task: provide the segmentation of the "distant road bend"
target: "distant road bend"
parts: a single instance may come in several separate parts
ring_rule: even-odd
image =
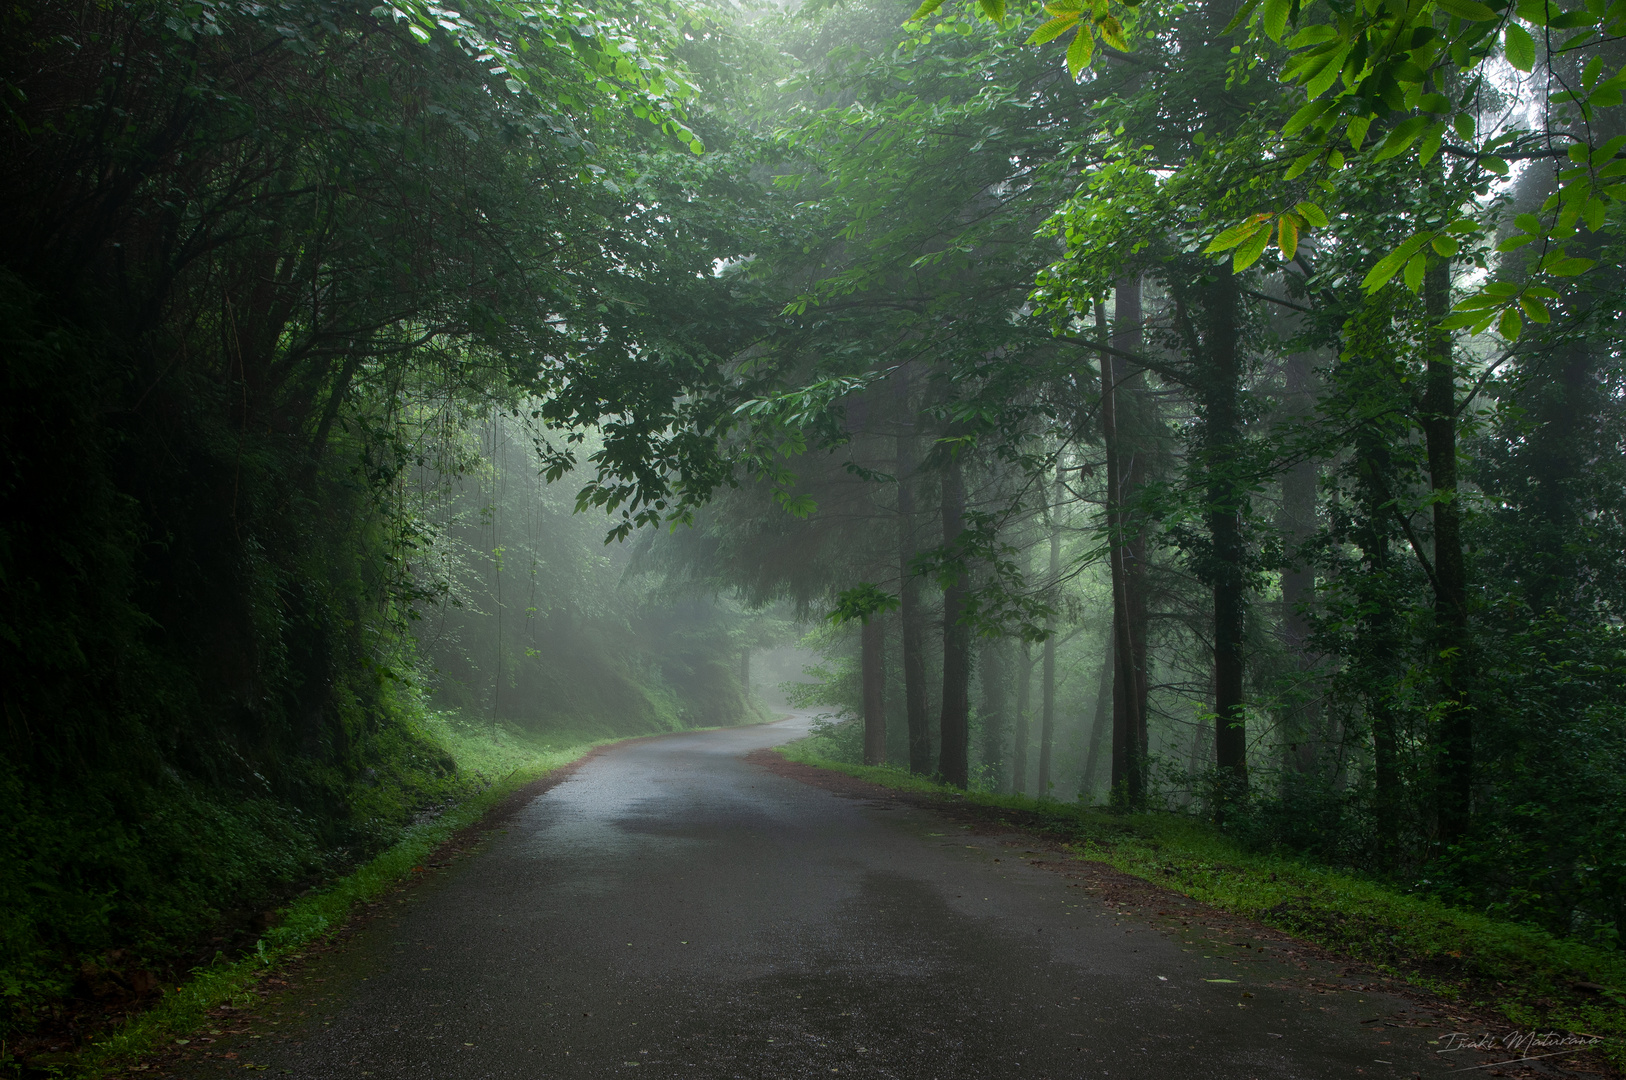
[[[807,716],[771,725],[672,736],[615,746],[533,801],[473,856],[411,889],[345,946],[317,960],[248,1036],[225,1037],[181,1068],[188,1077],[240,1076],[246,1064],[309,1080],[343,1077],[428,1080],[669,1075],[696,1078],[861,1077],[939,1080],[962,1078],[1267,1078],[1435,1076],[1485,1060],[1440,1052],[1441,1029],[1406,1023],[1407,1000],[1357,989],[1336,990],[1337,968],[1318,971],[1213,943],[1119,913],[1054,870],[1031,866],[1011,837],[982,835],[893,800],[848,797],[776,775],[745,760],[747,753],[803,735]]]

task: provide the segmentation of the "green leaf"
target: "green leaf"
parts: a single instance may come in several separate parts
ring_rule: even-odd
[[[1425,252],[1419,251],[1407,261],[1403,275],[1403,281],[1407,289],[1415,294],[1420,290],[1427,264],[1427,256]]]
[[[1522,320],[1516,307],[1509,307],[1503,311],[1497,325],[1498,333],[1508,341],[1516,341],[1520,335],[1522,328]]]
[[[1262,22],[1264,30],[1272,41],[1280,42],[1285,30],[1292,0],[1264,0]]]
[[[1335,52],[1325,66],[1320,69],[1318,73],[1309,78],[1306,84],[1306,92],[1312,98],[1318,97],[1329,89],[1342,71],[1346,59],[1352,47],[1352,43],[1346,42]]]
[[[1313,150],[1296,159],[1284,175],[1284,180],[1293,180],[1303,173],[1319,159],[1321,151]]]
[[[1548,324],[1551,320],[1550,310],[1542,301],[1528,295],[1520,297],[1519,304],[1527,316],[1534,322],[1541,324]]]
[[[979,0],[979,5],[983,13],[990,19],[996,22],[1003,21],[1006,10],[1004,0]]]
[[[1437,6],[1446,13],[1469,22],[1495,21],[1499,17],[1493,9],[1475,0],[1436,0]]]
[[[1520,18],[1536,26],[1547,26],[1550,8],[1556,14],[1556,5],[1549,0],[1519,0],[1516,10]]]
[[[1413,116],[1401,122],[1393,129],[1373,157],[1373,162],[1382,161],[1399,155],[1407,150],[1422,132],[1428,124],[1427,118],[1422,116]]]
[[[945,0],[922,0],[922,2],[906,22],[912,22],[917,21],[937,11],[942,5]]]
[[[1613,160],[1626,144],[1626,136],[1617,135],[1609,140],[1593,153],[1591,161],[1594,166],[1602,165]]]
[[[1301,82],[1310,78],[1323,69],[1330,59],[1341,47],[1340,39],[1336,39],[1307,49],[1292,55],[1282,67],[1280,77],[1283,83]]]
[[[1313,226],[1319,228],[1328,227],[1329,221],[1323,210],[1316,204],[1309,202],[1299,202],[1293,210]]]
[[[1566,277],[1571,276],[1576,276],[1585,272],[1595,265],[1595,260],[1576,257],[1560,257],[1541,267],[1543,271],[1554,276]]]
[[[1068,13],[1052,19],[1038,27],[1026,40],[1024,44],[1035,45],[1044,44],[1058,37],[1078,22],[1079,17],[1078,13]]]
[[[1304,48],[1311,45],[1320,44],[1337,39],[1339,35],[1335,27],[1323,24],[1319,24],[1306,27],[1299,31],[1292,39],[1287,42],[1287,48],[1295,50]]]
[[[1121,52],[1130,52],[1130,47],[1120,22],[1114,16],[1108,15],[1098,23],[1099,30],[1102,40],[1111,47]]]
[[[1417,251],[1430,239],[1432,234],[1422,234],[1409,239],[1398,248],[1381,259],[1368,273],[1363,280],[1362,287],[1369,294],[1376,291],[1391,280]]]
[[[1535,44],[1529,32],[1518,23],[1509,22],[1504,29],[1504,54],[1508,62],[1517,69],[1524,72],[1532,72],[1535,62]]]
[[[827,617],[831,622],[839,623],[856,620],[867,623],[871,616],[896,610],[900,604],[899,596],[888,593],[871,583],[866,582],[838,594],[834,607]]]
[[[1220,36],[1228,36],[1240,27],[1244,25],[1258,7],[1262,0],[1246,0],[1222,31]]]
[[[1474,117],[1466,112],[1458,112],[1452,122],[1453,129],[1458,137],[1466,141],[1471,141],[1475,136],[1477,124]]]
[[[1233,273],[1239,273],[1249,267],[1259,259],[1268,245],[1272,232],[1267,221],[1248,240],[1237,249],[1233,256]]]
[[[1298,243],[1300,221],[1294,214],[1283,214],[1278,223],[1278,248],[1284,260],[1291,261],[1294,257]]]
[[[1596,83],[1603,70],[1604,58],[1600,56],[1593,56],[1584,67],[1582,73],[1582,84],[1583,90],[1590,92]]]
[[[1089,26],[1081,22],[1077,31],[1066,52],[1066,64],[1071,75],[1076,80],[1084,69],[1089,66],[1094,50],[1094,38]]]
[[[1282,130],[1283,134],[1290,136],[1297,134],[1336,104],[1336,100],[1329,98],[1309,101],[1298,109],[1284,124]]]
[[[1432,240],[1431,245],[1437,254],[1446,258],[1454,257],[1459,252],[1459,244],[1456,238],[1442,234],[1437,236]]]
[[[1432,126],[1423,137],[1418,147],[1419,162],[1426,167],[1438,153],[1442,145],[1445,124],[1441,122]]]
[[[1352,149],[1359,150],[1369,129],[1372,117],[1368,116],[1356,116],[1349,120],[1347,126],[1347,133]]]
[[[1268,215],[1255,215],[1244,222],[1223,231],[1204,248],[1204,254],[1211,254],[1229,250],[1251,237],[1262,228],[1268,231]]]

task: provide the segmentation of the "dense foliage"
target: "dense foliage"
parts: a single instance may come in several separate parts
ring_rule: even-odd
[[[1618,581],[1622,573],[1619,214],[1615,8],[1451,3],[1339,8],[1331,25],[1311,5],[1052,5],[1045,10],[925,5],[901,28],[890,5],[820,7],[781,24],[789,75],[760,107],[784,144],[778,170],[808,232],[758,258],[758,277],[778,280],[798,347],[778,354],[804,389],[763,398],[757,414],[793,424],[818,407],[840,416],[825,440],[873,489],[860,520],[898,522],[901,541],[855,521],[840,559],[786,568],[784,596],[820,582],[830,612],[864,630],[823,636],[822,697],[884,736],[845,738],[868,762],[907,725],[913,771],[1055,794],[1058,777],[1085,797],[1204,811],[1260,845],[1283,845],[1564,934],[1615,942],[1625,899],[1616,784],[1624,727]],[[839,494],[824,532],[838,535],[856,500]],[[803,467],[810,503],[819,503],[819,470]],[[971,648],[958,631],[969,624],[989,636]],[[1065,56],[1043,42],[1077,32]]]
[[[1285,848],[1562,934],[1614,945],[1626,914],[1626,641],[1626,372],[1621,366],[1620,5],[1472,0],[923,5],[863,0],[744,12],[650,4],[174,4],[15,4],[0,16],[1,178],[0,685],[5,711],[0,977],[12,1033],[96,994],[128,995],[252,925],[250,914],[388,838],[404,819],[465,785],[421,718],[625,734],[759,716],[744,686],[751,651],[781,639],[772,611],[812,619],[823,661],[797,696],[855,718],[830,738],[871,765],[891,760],[953,783],[1209,816],[1251,844]],[[630,552],[599,544],[663,522]]]
[[[0,682],[7,735],[0,758],[5,809],[0,838],[0,1040],[75,1012],[69,996],[128,1001],[260,925],[269,904],[385,842],[418,810],[461,793],[468,783],[420,723],[442,650],[419,650],[410,629],[427,610],[464,601],[420,478],[450,485],[496,468],[467,433],[506,414],[590,427],[610,415],[589,456],[557,435],[547,463],[603,482],[593,500],[634,520],[676,511],[720,478],[710,431],[716,352],[735,332],[709,284],[719,216],[712,207],[679,217],[660,211],[728,172],[701,165],[699,132],[679,109],[696,92],[672,48],[703,62],[714,24],[651,8],[497,7],[375,9],[296,0],[275,4],[21,4],[0,15],[3,90],[0,402]],[[612,578],[601,572],[550,581],[553,605],[580,605],[590,626],[621,625],[528,666],[593,657],[610,698],[560,718],[508,707],[495,719],[562,722],[603,735],[745,719],[728,627],[671,634],[653,609],[630,630]]]

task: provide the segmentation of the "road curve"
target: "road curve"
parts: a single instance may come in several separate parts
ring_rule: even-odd
[[[862,1077],[943,1080],[962,1078],[1271,1078],[1432,1076],[1480,1062],[1439,1053],[1440,1031],[1369,1022],[1405,1013],[1408,1002],[1367,991],[1316,992],[1298,965],[1228,953],[1130,919],[1068,884],[1062,874],[1028,865],[997,837],[973,834],[923,809],[839,795],[772,774],[743,760],[748,752],[800,736],[808,721],[802,716],[778,724],[662,737],[615,746],[533,801],[474,855],[391,901],[393,912],[366,925],[346,946],[314,961],[253,1031],[193,1045],[177,1071],[193,1078],[240,1076],[245,1066],[306,1079],[459,1080],[673,1076],[696,1078]]]

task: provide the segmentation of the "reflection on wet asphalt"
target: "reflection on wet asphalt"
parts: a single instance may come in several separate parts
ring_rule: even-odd
[[[776,725],[671,736],[614,747],[535,800],[477,854],[410,892],[342,949],[317,961],[251,1040],[217,1044],[214,1057],[187,1065],[190,1077],[238,1076],[245,1065],[266,1066],[268,1075],[444,1079],[608,1076],[981,1078],[988,1077],[1410,1077],[1478,1063],[1438,1056],[1428,1029],[1372,1029],[1361,1022],[1407,1004],[1372,992],[1316,993],[1300,988],[1300,970],[1264,959],[1238,965],[1141,923],[1118,920],[1098,901],[1068,889],[1061,875],[1011,860],[997,838],[972,835],[926,812],[846,797],[773,775],[742,760],[746,752],[800,736],[808,722],[801,716]]]

